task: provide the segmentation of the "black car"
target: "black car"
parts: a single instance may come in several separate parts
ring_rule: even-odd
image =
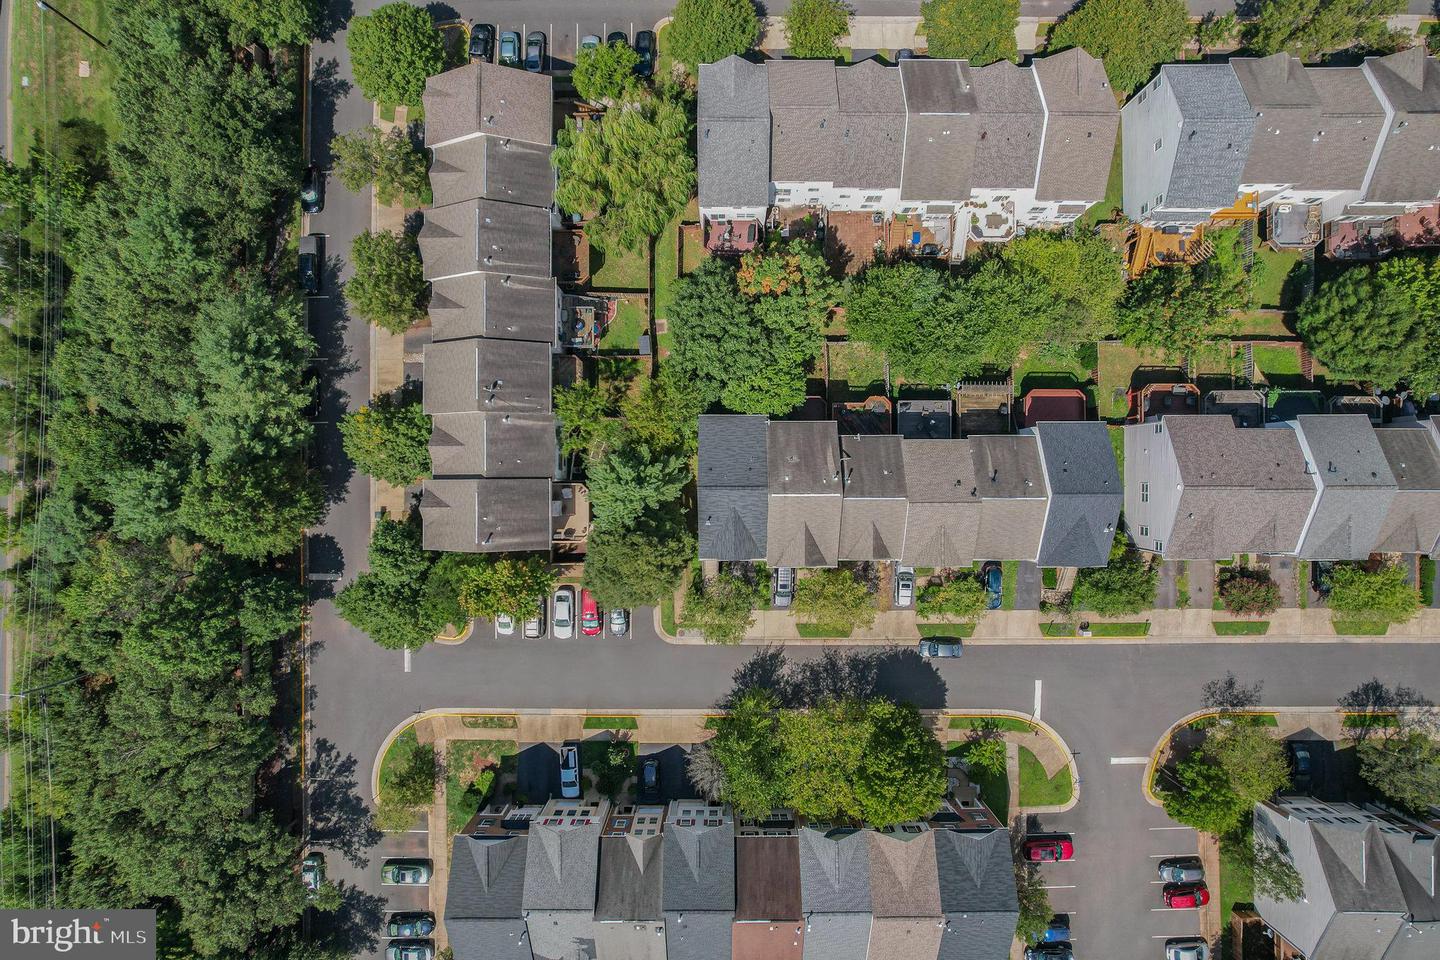
[[[656,37],[653,31],[641,30],[636,33],[635,37],[634,48],[640,57],[635,69],[638,76],[647,78],[653,74],[656,56]]]
[[[660,770],[658,758],[650,757],[643,762],[641,769],[638,788],[639,802],[651,804],[660,802]]]
[[[307,214],[315,214],[323,210],[324,200],[324,173],[318,166],[311,164],[305,169],[300,194],[300,199],[303,212]]]
[[[408,912],[391,914],[387,923],[387,937],[409,939],[414,938],[427,937],[434,932],[436,924],[434,914],[426,912]]]
[[[606,40],[607,44],[612,44],[624,46],[629,46],[629,36],[623,31],[612,31],[607,35]]]
[[[1314,561],[1311,566],[1311,585],[1315,593],[1321,597],[1328,597],[1331,590],[1332,577],[1336,564],[1332,561]]]
[[[314,234],[299,238],[298,281],[303,291],[308,295],[317,295],[321,289],[321,266],[320,235]]]
[[[476,22],[471,29],[468,51],[470,62],[492,62],[496,32],[495,25]]]

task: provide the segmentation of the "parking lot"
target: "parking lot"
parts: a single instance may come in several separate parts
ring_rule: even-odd
[[[497,38],[503,32],[514,31],[520,35],[522,52],[526,39],[532,31],[545,32],[547,52],[546,72],[564,73],[573,69],[577,50],[582,39],[588,36],[594,36],[604,43],[612,32],[624,33],[627,43],[633,45],[636,31],[653,29],[654,24],[627,18],[614,20],[600,19],[560,21],[515,21],[513,17],[502,17],[494,21],[477,18],[476,22],[490,22],[495,26]]]

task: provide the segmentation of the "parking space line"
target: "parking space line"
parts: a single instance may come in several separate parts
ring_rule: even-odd
[[[1169,853],[1167,854],[1161,854],[1147,855],[1151,859],[1187,858],[1197,856],[1193,853]]]
[[[1132,756],[1128,757],[1111,757],[1109,762],[1113,765],[1144,765],[1149,763],[1150,758],[1146,756]]]
[[[403,650],[403,670],[407,673],[411,672],[412,666],[412,650],[408,647]]]
[[[1151,832],[1158,831],[1194,830],[1194,828],[1186,826],[1164,826],[1160,827],[1152,827],[1148,828]]]
[[[1075,889],[1077,885],[1044,885],[1044,889],[1050,890],[1057,889]]]
[[[1033,717],[1038,720],[1040,718],[1042,701],[1042,680],[1037,678],[1034,682],[1034,700]]]

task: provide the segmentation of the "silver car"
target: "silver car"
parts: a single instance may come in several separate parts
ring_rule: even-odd
[[[612,609],[608,614],[609,624],[612,636],[617,637],[623,637],[629,632],[629,610],[617,607]]]
[[[542,598],[536,602],[536,612],[534,616],[526,620],[523,627],[523,634],[526,639],[535,639],[542,638],[546,631],[546,600]]]
[[[567,585],[557,589],[553,595],[551,614],[551,626],[552,634],[555,639],[572,639],[575,631],[575,592],[573,587]]]
[[[941,638],[937,639],[920,639],[917,650],[920,656],[927,659],[936,658],[959,658],[962,654],[962,648],[961,641],[957,638]]]
[[[903,609],[911,607],[914,601],[915,572],[913,567],[901,566],[896,569],[894,584],[894,608]]]
[[[580,781],[580,764],[578,747],[572,744],[566,744],[560,748],[560,789],[561,797],[565,799],[577,799],[581,796]]]
[[[1208,943],[1202,938],[1195,937],[1173,938],[1166,941],[1165,948],[1165,960],[1210,960],[1211,954]]]
[[[789,608],[793,600],[795,587],[795,572],[793,567],[778,567],[775,572],[774,586],[772,598],[772,605],[776,608]]]
[[[1198,858],[1169,858],[1161,861],[1158,866],[1158,874],[1159,880],[1165,883],[1189,883],[1204,881],[1204,871],[1203,866]]]
[[[514,634],[515,630],[515,620],[510,614],[501,614],[496,617],[495,624],[495,631],[497,636],[510,636]]]

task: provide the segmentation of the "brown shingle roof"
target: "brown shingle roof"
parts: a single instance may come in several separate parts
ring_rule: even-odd
[[[548,76],[485,63],[472,63],[432,76],[427,80],[424,97],[426,145],[431,146],[478,134],[506,137],[542,144],[551,144],[552,79]]]
[[[798,920],[802,915],[798,837],[792,835],[782,836],[738,836],[735,842],[736,920]]]

